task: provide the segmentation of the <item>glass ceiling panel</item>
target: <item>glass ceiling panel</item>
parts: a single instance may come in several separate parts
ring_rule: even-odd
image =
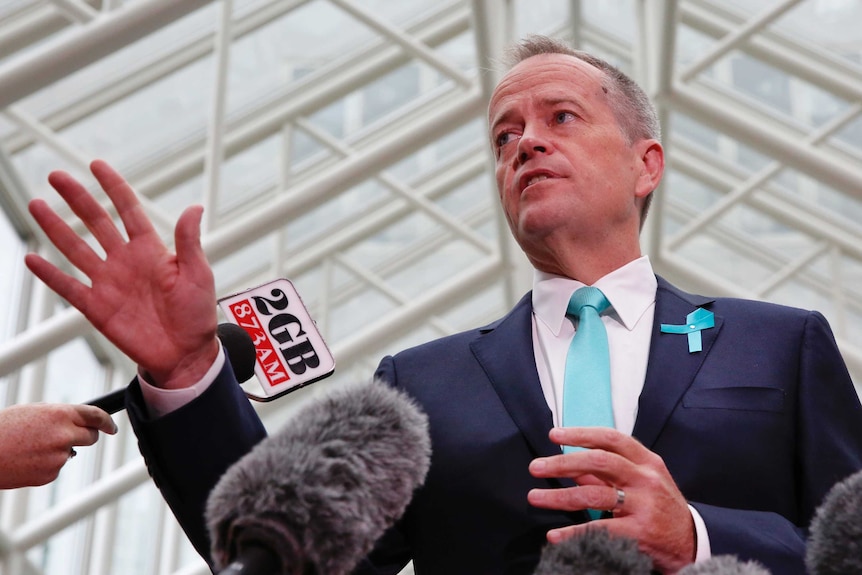
[[[594,26],[617,40],[629,43],[637,36],[637,22],[631,15],[635,9],[635,0],[614,0],[606,2],[582,2],[582,16],[585,23]]]
[[[811,0],[798,3],[771,25],[774,29],[797,39],[801,42],[811,43],[836,55],[856,63],[860,63],[860,52],[858,32],[858,24],[862,19],[862,5],[855,0]],[[748,19],[785,3],[778,0],[727,0],[724,4],[738,14]]]
[[[813,2],[803,2],[781,18],[773,25],[775,29],[799,39],[815,44],[855,64],[862,64],[862,52],[859,45],[859,23],[862,19],[862,4],[854,0],[817,0]]]
[[[167,241],[178,213],[191,203],[205,203],[209,219],[204,239],[222,295],[283,276],[293,280],[339,362],[330,381],[260,409],[268,426],[284,421],[316,390],[370,375],[380,356],[442,335],[488,323],[506,312],[529,286],[530,272],[513,249],[500,214],[487,146],[486,108],[476,79],[495,70],[501,54],[489,48],[529,33],[550,33],[572,39],[633,75],[654,95],[665,118],[667,172],[651,218],[661,225],[645,246],[658,273],[687,288],[716,295],[755,297],[823,311],[831,322],[856,382],[862,381],[862,146],[862,6],[856,0],[805,0],[732,44],[690,78],[684,74],[758,17],[783,5],[779,0],[679,0],[671,29],[660,29],[661,14],[645,14],[637,0],[486,2],[488,44],[474,31],[476,2],[465,0],[234,0],[227,52],[215,44],[222,3],[211,2],[137,40],[111,36],[123,46],[100,58],[77,52],[81,30],[116,23],[126,8],[169,9],[179,4],[156,0],[77,2],[78,20],[47,1],[0,0],[0,82],[23,62],[35,66],[41,54],[79,55],[68,70],[34,70],[35,90],[0,110],[0,150],[10,158],[14,178],[23,189],[0,189],[0,201],[28,242],[39,242],[24,206],[32,197],[56,198],[45,182],[50,169],[67,168],[93,186],[86,167],[91,158],[104,157],[117,166],[144,197]],[[0,314],[0,380],[6,404],[21,400],[82,401],[126,383],[134,369],[109,346],[71,320],[63,343],[44,342],[43,361],[23,360],[15,347],[57,304],[33,286],[21,263],[25,241],[0,220],[0,293],[8,304]],[[85,513],[23,552],[37,572],[53,575],[104,573],[206,573],[141,468],[140,478],[98,514]],[[48,487],[0,495],[0,531],[6,536],[38,521],[41,514],[120,474],[122,464],[142,465],[127,421],[120,415],[121,433],[80,454],[75,468]],[[643,38],[674,39],[675,49],[664,62],[658,46],[644,48]],[[655,80],[665,65],[671,65],[669,86]],[[132,548],[122,543],[134,538],[147,543]]]

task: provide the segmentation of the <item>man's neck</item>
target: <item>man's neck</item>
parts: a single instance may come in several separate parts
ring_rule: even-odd
[[[592,252],[585,255],[575,255],[565,258],[558,257],[541,260],[528,257],[535,268],[541,271],[577,280],[587,285],[592,285],[601,278],[639,258],[642,254],[638,250],[625,253],[600,253]]]

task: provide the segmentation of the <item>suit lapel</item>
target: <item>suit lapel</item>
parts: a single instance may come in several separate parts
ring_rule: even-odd
[[[481,334],[471,345],[472,351],[512,419],[523,434],[536,456],[547,456],[560,454],[560,448],[547,437],[553,423],[552,414],[546,403],[537,374],[532,341],[532,315],[531,294],[527,293],[510,313],[498,322],[480,330]]]
[[[633,433],[647,448],[651,448],[657,439],[671,414],[694,379],[717,337],[723,322],[719,316],[715,316],[715,327],[701,331],[703,348],[701,352],[692,353],[688,352],[688,337],[684,334],[660,333],[661,324],[680,324],[685,322],[686,316],[700,306],[706,306],[715,300],[684,293],[659,277],[656,296],[655,315],[645,383],[639,399],[638,412]]]
[[[531,294],[527,293],[509,314],[498,322],[480,330],[481,335],[471,343],[471,349],[510,416],[522,433],[537,457],[560,454],[560,447],[548,439],[548,432],[553,425],[553,420],[539,383],[532,343],[532,318]],[[722,318],[715,315],[715,327],[702,332],[703,351],[689,354],[687,337],[682,334],[660,333],[661,323],[676,324],[683,323],[687,315],[698,307],[707,306],[714,300],[681,292],[659,276],[656,297],[655,316],[645,383],[639,399],[638,414],[632,434],[649,448],[655,443],[671,414],[692,382],[712,347],[722,326]],[[570,480],[563,479],[563,484],[570,484]]]

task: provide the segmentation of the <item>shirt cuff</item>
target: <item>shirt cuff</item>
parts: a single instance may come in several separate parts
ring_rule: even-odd
[[[705,522],[693,506],[688,505],[691,514],[695,525],[696,537],[696,550],[695,563],[711,558],[711,548]]]
[[[138,368],[138,378],[141,390],[149,416],[154,419],[164,416],[184,406],[205,392],[214,381],[224,365],[225,359],[225,353],[223,347],[219,344],[219,352],[213,364],[200,380],[189,387],[178,389],[164,389],[156,387],[147,381],[144,371]]]

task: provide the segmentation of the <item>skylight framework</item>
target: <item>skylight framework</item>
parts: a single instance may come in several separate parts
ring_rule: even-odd
[[[620,66],[644,86],[659,106],[668,167],[641,242],[657,273],[686,288],[706,294],[755,298],[822,311],[829,320],[855,381],[862,381],[862,124],[862,6],[850,0],[604,0],[446,0],[403,2],[396,0],[9,0],[0,3],[0,225],[2,240],[0,291],[8,303],[0,313],[0,385],[5,405],[30,401],[82,402],[127,384],[136,368],[23,268],[23,254],[30,250],[57,257],[25,210],[30,198],[45,197],[81,232],[85,232],[47,186],[48,171],[65,168],[93,187],[86,165],[95,157],[107,159],[131,181],[167,242],[179,212],[192,202],[205,205],[204,246],[215,273],[220,296],[282,276],[293,280],[338,361],[336,376],[259,409],[270,430],[327,388],[370,376],[380,357],[420,342],[492,321],[507,311],[530,287],[531,269],[510,236],[497,202],[484,115],[505,45],[529,33],[557,35]],[[0,493],[0,572],[12,574],[206,573],[148,477],[124,413],[115,415],[121,433],[82,450],[50,486]]]

